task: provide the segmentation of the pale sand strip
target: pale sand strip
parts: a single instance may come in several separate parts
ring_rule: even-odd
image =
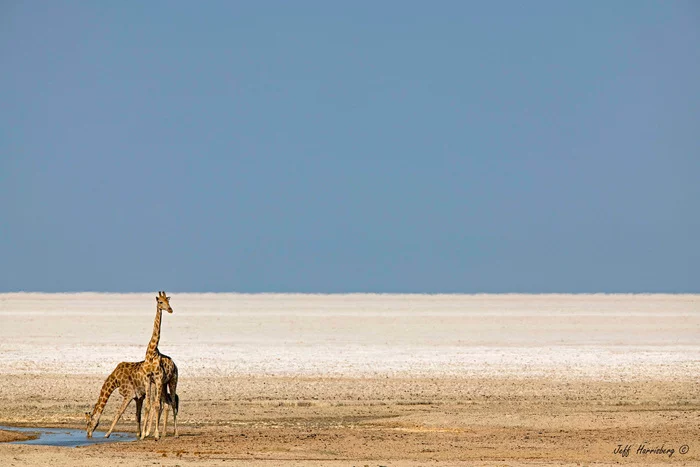
[[[693,378],[700,373],[700,295],[410,295],[172,294],[175,314],[164,316],[160,350],[176,359],[183,376],[272,375],[337,376],[443,376],[476,377],[510,376],[564,379],[591,378],[606,380]],[[154,294],[18,294],[0,294],[0,374],[46,373],[53,374],[107,374],[120,361],[141,360],[151,331],[155,311]]]

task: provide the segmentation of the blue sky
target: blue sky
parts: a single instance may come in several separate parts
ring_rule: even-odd
[[[0,291],[85,291],[394,292],[700,292],[700,8],[697,2],[270,2],[10,2],[0,4]]]

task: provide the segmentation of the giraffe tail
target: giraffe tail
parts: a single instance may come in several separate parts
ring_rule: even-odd
[[[164,401],[167,405],[171,406],[176,415],[179,409],[179,396],[176,394],[171,394],[167,386],[163,388],[163,395]]]

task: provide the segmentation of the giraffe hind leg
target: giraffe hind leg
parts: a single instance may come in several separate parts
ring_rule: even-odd
[[[174,437],[178,437],[177,417],[179,410],[179,397],[177,394],[177,390],[178,376],[177,367],[175,367],[173,375],[168,383],[169,394],[171,401],[171,407],[173,411]]]
[[[174,436],[177,437],[179,436],[178,431],[177,421],[177,417],[179,410],[179,396],[176,394],[174,394],[172,399],[173,405],[173,410]]]
[[[143,397],[139,397],[137,398],[136,399],[136,413],[137,427],[138,425],[137,432],[137,438],[140,438],[142,431],[141,419],[141,415],[143,403]]]
[[[160,421],[160,415],[164,408],[165,411],[165,416],[163,420],[162,435],[164,439],[167,435],[167,423],[169,408],[171,405],[171,399],[167,392],[165,386],[162,391],[162,394],[159,415],[159,423]]]

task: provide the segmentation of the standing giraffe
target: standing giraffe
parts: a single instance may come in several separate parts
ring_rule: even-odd
[[[142,405],[146,392],[145,380],[140,373],[141,367],[144,362],[120,362],[104,382],[97,401],[92,412],[86,412],[86,429],[87,437],[91,438],[94,431],[99,424],[100,418],[107,402],[114,390],[118,388],[123,399],[109,430],[104,437],[109,437],[119,419],[132,400],[136,400],[136,417],[138,425],[137,437],[140,437],[142,431],[141,422],[141,415]],[[170,390],[170,395],[166,390],[162,390],[163,398],[163,403],[167,404],[163,430],[165,436],[167,432],[167,407],[172,407],[175,429],[175,436],[178,436],[177,421],[177,416],[179,405],[179,398],[175,392],[178,378],[178,370],[171,358],[164,355],[161,358],[165,375],[166,383]]]
[[[166,310],[169,313],[173,313],[169,300],[164,291],[160,291],[156,297],[157,308],[151,340],[148,345],[144,362],[141,368],[140,374],[146,387],[146,424],[145,429],[141,434],[141,440],[150,434],[154,418],[156,417],[156,411],[153,406],[156,402],[158,404],[157,417],[154,435],[155,440],[159,439],[159,431],[160,417],[163,409],[162,398],[162,392],[164,384],[164,373],[162,365],[162,356],[158,349],[160,334],[162,314],[162,310]]]
[[[164,373],[163,380],[162,395],[160,403],[161,409],[165,402],[165,417],[163,423],[163,437],[167,437],[167,427],[168,411],[171,407],[173,411],[174,433],[175,438],[179,436],[177,422],[177,417],[179,410],[179,397],[176,392],[178,380],[178,369],[172,359],[168,356],[161,354],[161,363]],[[157,418],[160,420],[160,413]]]

